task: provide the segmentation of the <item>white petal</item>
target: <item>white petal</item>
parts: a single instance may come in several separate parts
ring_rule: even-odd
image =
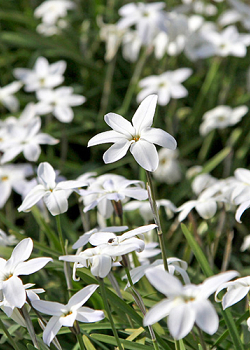
[[[240,274],[236,271],[228,271],[210,277],[205,280],[200,286],[202,287],[201,291],[202,295],[204,298],[208,298],[213,292],[215,292],[218,287],[222,284],[232,279],[239,275]]]
[[[195,208],[199,214],[203,219],[208,219],[212,218],[215,214],[217,209],[217,205],[216,201],[211,199],[207,199],[207,201],[201,202],[196,204]]]
[[[68,123],[72,121],[74,116],[72,109],[70,107],[62,106],[56,106],[53,113],[58,120],[64,123]]]
[[[146,314],[143,321],[143,325],[146,326],[151,325],[157,322],[163,318],[167,316],[168,316],[170,311],[173,306],[173,302],[168,300],[169,299],[163,299],[162,301],[158,303],[149,310]]]
[[[104,319],[105,316],[103,311],[98,310],[94,310],[90,308],[86,307],[82,307],[78,310],[76,319],[81,322],[90,323],[100,321],[100,320]]]
[[[25,289],[22,282],[20,278],[16,276],[11,276],[8,280],[3,282],[2,287],[2,291],[8,303],[13,306],[20,308],[23,306],[26,300],[26,294]]]
[[[39,178],[40,182],[41,181],[47,190],[49,188],[52,189],[55,187],[55,182],[56,174],[53,168],[49,163],[45,162],[41,163],[40,163],[37,170],[37,174]]]
[[[238,302],[242,299],[248,294],[250,287],[248,286],[239,285],[239,287],[236,287],[230,288],[224,296],[222,301],[223,309],[227,309],[226,308],[231,306]]]
[[[168,319],[168,324],[169,330],[171,334],[174,338],[178,340],[183,338],[191,331],[195,321],[195,313],[193,309],[189,306],[189,303],[185,303],[183,302],[182,304],[175,307],[171,310]]]
[[[90,139],[88,143],[88,147],[100,144],[107,143],[111,143],[118,142],[122,140],[124,140],[124,136],[117,132],[112,130],[113,131],[107,131],[96,135]]]
[[[54,338],[62,326],[61,321],[61,320],[59,317],[53,316],[49,321],[46,326],[43,333],[43,342],[49,346],[51,342]]]
[[[64,213],[65,212],[68,210],[68,201],[66,193],[64,190],[55,190],[57,191],[47,192],[46,193],[44,197],[44,201],[48,209],[53,216]]]
[[[157,102],[158,97],[156,96],[158,95],[150,95],[144,99],[139,106],[134,115],[132,119],[132,123],[135,128],[136,128],[136,131],[140,136],[141,130],[151,127],[153,120]]]
[[[155,128],[151,128],[142,132],[141,138],[143,138],[147,141],[169,149],[174,150],[176,149],[177,143],[174,137],[172,136],[168,133],[161,129]]]
[[[25,211],[29,210],[44,196],[46,192],[43,186],[44,185],[37,185],[30,191],[24,199],[22,204],[21,205],[18,209],[19,213],[21,211]]]
[[[235,218],[237,222],[241,223],[241,219],[240,221],[242,215],[246,209],[248,209],[250,206],[250,200],[245,202],[244,202],[238,207],[236,211]]]
[[[45,314],[59,317],[64,313],[66,309],[65,305],[61,304],[62,303],[48,301],[40,300],[36,300],[32,302],[32,306],[37,310],[40,312],[45,313]]]
[[[85,287],[72,296],[69,301],[67,305],[68,308],[72,310],[76,310],[80,308],[91,296],[99,286],[99,285],[92,284]]]
[[[53,261],[51,258],[47,258],[43,257],[45,258],[36,258],[29,260],[29,261],[18,264],[17,268],[15,270],[15,274],[18,275],[28,275],[33,273],[43,268],[48,262]]]
[[[31,238],[25,238],[17,244],[17,245],[14,249],[9,260],[7,262],[5,267],[12,270],[15,269],[18,264],[26,260],[30,257],[33,247],[33,242]]]
[[[105,122],[115,131],[120,133],[128,138],[132,138],[133,135],[134,137],[135,131],[135,130],[131,123],[121,116],[117,114],[113,113],[108,113],[104,118]]]
[[[159,162],[158,154],[155,146],[151,143],[144,140],[140,140],[130,145],[131,146],[130,151],[139,165],[145,169],[145,170],[153,172],[157,169]]]
[[[213,306],[209,300],[202,300],[202,301],[190,303],[192,304],[192,308],[194,308],[196,315],[196,316],[195,320],[198,327],[207,333],[211,335],[213,334],[217,331],[219,323],[219,319],[217,314]]]
[[[40,155],[41,151],[41,149],[39,145],[34,143],[30,143],[24,147],[23,152],[24,156],[28,161],[33,162],[31,161],[35,162],[37,161]]]
[[[113,145],[104,153],[103,158],[103,159],[106,164],[114,162],[124,157],[126,154],[130,146],[130,142],[126,139],[120,140],[122,141],[117,142]]]
[[[145,225],[129,231],[125,233],[121,236],[120,237],[120,241],[122,241],[129,238],[133,237],[137,235],[140,237],[144,237],[143,236],[142,234],[151,230],[152,230],[158,226],[154,224],[148,224],[150,225]]]
[[[106,255],[101,255],[93,257],[92,261],[91,272],[93,275],[98,277],[103,278],[107,276],[111,269],[111,257]]]

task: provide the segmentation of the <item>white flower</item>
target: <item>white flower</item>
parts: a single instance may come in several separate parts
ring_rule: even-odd
[[[91,267],[91,272],[94,276],[98,276],[102,278],[106,277],[110,271],[112,266],[112,262],[122,260],[122,256],[133,251],[141,252],[145,246],[143,233],[147,232],[156,227],[153,223],[152,225],[146,225],[126,232],[120,236],[116,236],[114,232],[96,232],[89,238],[89,242],[96,247],[94,248],[89,248],[77,255],[68,255],[59,257],[59,260],[62,260],[76,263],[76,268],[81,267]]]
[[[11,305],[15,307],[21,308],[24,304],[26,300],[26,295],[25,288],[21,279],[17,276],[22,275],[28,275],[33,273],[39,270],[45,266],[48,262],[53,260],[50,258],[36,258],[26,261],[30,257],[33,247],[33,243],[30,238],[26,238],[21,241],[14,249],[9,260],[6,260],[0,257],[0,291],[7,302]]]
[[[135,25],[141,39],[144,44],[149,44],[153,39],[155,35],[160,28],[164,27],[164,23],[165,15],[163,11],[162,11],[165,6],[165,2],[158,2],[146,4],[141,2],[137,3],[130,3],[123,6],[119,9],[119,15],[123,17],[117,23],[118,28],[122,29],[130,27]]]
[[[40,155],[41,151],[40,145],[43,144],[55,145],[60,141],[47,134],[39,132],[41,127],[41,117],[34,117],[25,125],[20,125],[20,123],[9,125],[7,133],[8,133],[8,139],[1,143],[0,148],[4,155],[1,158],[1,163],[3,164],[12,160],[19,154],[23,152],[25,158],[30,161],[37,161]]]
[[[250,202],[249,198],[250,194],[250,170],[242,168],[239,168],[235,170],[234,174],[236,181],[233,188],[231,196],[233,203],[240,206],[237,209],[235,216],[236,222],[237,220],[240,224],[241,223],[240,219],[244,211],[250,207]]]
[[[0,246],[6,246],[13,245],[17,243],[17,240],[15,236],[13,235],[7,235],[1,228],[0,230]]]
[[[54,170],[50,164],[46,162],[39,164],[37,171],[38,179],[39,184],[34,187],[27,195],[24,199],[22,204],[18,209],[18,211],[29,211],[42,197],[48,209],[53,216],[66,212],[68,209],[68,197],[71,192],[78,189],[78,188],[87,185],[81,181],[62,181],[56,184],[56,174]]]
[[[250,29],[250,8],[249,4],[246,4],[238,0],[228,0],[228,2],[234,7],[231,9],[227,10],[220,16],[218,21],[221,26],[226,26],[233,23],[240,21],[243,26],[248,30]]]
[[[180,84],[185,80],[192,74],[192,70],[188,68],[182,68],[172,71],[168,71],[158,76],[155,75],[149,76],[139,81],[139,87],[142,88],[137,97],[137,101],[140,102],[149,95],[154,93],[158,95],[158,101],[159,105],[167,105],[169,102],[171,97],[178,99],[187,96],[188,92],[185,87]]]
[[[106,174],[101,176],[100,176],[94,181],[90,184],[87,190],[80,190],[79,194],[83,196],[83,200],[85,205],[84,212],[86,212],[92,209],[97,206],[98,210],[103,217],[108,218],[112,215],[113,211],[113,201],[118,202],[120,201],[125,202],[130,198],[139,199],[137,200],[147,199],[148,195],[147,191],[143,187],[144,183],[138,180],[127,180],[125,177],[113,174]]]
[[[11,194],[12,188],[18,193],[20,194],[22,190],[23,183],[25,178],[33,174],[33,171],[31,165],[27,164],[9,164],[7,165],[0,165],[0,191],[1,195],[0,198],[0,208],[2,208],[5,204]]]
[[[233,109],[228,106],[221,105],[207,112],[203,115],[203,121],[201,125],[200,126],[200,134],[204,136],[214,129],[223,129],[229,126],[230,126],[234,125],[240,121],[241,121],[242,117],[248,112],[248,107],[244,105]]]
[[[40,312],[50,315],[52,315],[52,317],[47,324],[44,330],[43,337],[43,342],[49,346],[51,342],[58,332],[62,326],[69,327],[73,327],[75,320],[80,322],[89,323],[96,322],[101,320],[105,317],[103,311],[99,310],[94,310],[88,307],[81,307],[86,302],[99,286],[92,284],[82,289],[75,294],[71,297],[66,305],[55,302],[39,300],[32,302],[32,306]]]
[[[16,78],[22,81],[25,86],[24,88],[26,92],[36,91],[45,88],[53,88],[61,84],[64,80],[63,74],[66,68],[66,61],[59,61],[54,63],[50,65],[47,59],[43,57],[38,57],[35,63],[33,70],[25,68],[16,68],[13,73]]]
[[[14,96],[13,95],[18,91],[19,91],[22,85],[20,82],[15,81],[1,88],[0,86],[0,106],[1,104],[5,107],[12,112],[16,112],[19,108],[19,103],[18,99]]]
[[[248,277],[239,278],[233,281],[227,282],[222,284],[217,290],[215,296],[216,301],[218,302],[222,301],[218,298],[218,294],[224,289],[227,288],[227,292],[223,295],[222,302],[223,309],[225,309],[233,305],[238,302],[246,296],[250,290],[250,276],[246,276]]]
[[[220,285],[234,277],[238,274],[236,271],[230,271],[216,275],[206,279],[204,282],[198,285],[190,284],[183,286],[177,278],[168,273],[160,266],[146,270],[146,275],[152,285],[167,297],[150,309],[144,319],[144,326],[152,325],[168,315],[167,323],[170,333],[176,340],[184,338],[192,329],[195,322],[198,327],[210,335],[215,333],[218,329],[219,321],[218,316],[212,304],[208,299],[211,294],[215,292]]]
[[[36,8],[34,12],[34,16],[37,18],[41,18],[44,23],[48,25],[51,25],[56,24],[59,18],[65,17],[67,15],[67,11],[74,8],[76,6],[74,2],[70,0],[49,0],[42,2],[41,5]]]
[[[51,113],[61,122],[68,123],[72,121],[74,116],[71,106],[78,106],[84,103],[87,100],[84,96],[73,94],[73,88],[69,87],[60,87],[54,90],[48,89],[37,90],[37,97],[39,101],[36,106],[38,111],[40,115]]]
[[[140,104],[132,119],[132,124],[118,114],[112,113],[105,115],[104,120],[113,130],[104,132],[97,135],[90,139],[88,143],[88,147],[104,143],[115,143],[104,153],[103,158],[105,163],[112,163],[124,157],[128,150],[128,148],[140,166],[149,171],[155,171],[158,166],[159,160],[156,148],[154,143],[160,146],[168,148],[172,150],[176,148],[176,140],[166,132],[160,129],[151,128],[155,111],[157,100],[157,95],[150,95]]]

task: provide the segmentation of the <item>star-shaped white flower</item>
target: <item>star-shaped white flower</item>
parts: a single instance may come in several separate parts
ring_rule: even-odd
[[[39,270],[45,266],[48,262],[53,260],[50,258],[36,258],[26,261],[30,257],[33,247],[33,243],[30,238],[26,238],[19,242],[17,246],[15,247],[9,260],[6,260],[0,257],[0,290],[7,302],[14,307],[21,308],[24,304],[26,300],[26,295],[25,288],[19,275],[28,275],[33,273]]]
[[[185,337],[192,329],[195,322],[199,328],[209,334],[213,334],[217,331],[219,323],[218,316],[212,304],[208,299],[211,294],[215,292],[218,287],[223,283],[235,277],[238,273],[235,271],[230,271],[216,275],[206,279],[204,282],[198,285],[188,284],[183,286],[179,280],[174,276],[165,271],[163,266],[157,266],[146,271],[146,275],[152,285],[167,297],[150,309],[144,319],[144,326],[152,325],[168,315],[168,327],[171,334],[176,340]]]
[[[132,154],[139,165],[148,171],[154,171],[157,169],[159,161],[158,153],[154,144],[174,150],[177,144],[175,139],[169,133],[157,128],[151,128],[157,102],[157,95],[150,95],[146,98],[145,98],[139,106],[132,119],[132,124],[120,115],[113,113],[108,113],[104,118],[105,122],[114,130],[104,132],[97,135],[90,139],[87,147],[105,143],[115,143],[104,153],[103,158],[105,163],[111,163],[123,158],[129,149]]]
[[[56,174],[54,170],[50,164],[46,162],[39,164],[37,171],[38,179],[39,184],[37,185],[28,193],[20,207],[19,206],[18,211],[29,211],[42,197],[48,209],[53,216],[66,212],[68,208],[68,197],[72,191],[76,190],[80,187],[88,185],[82,181],[73,180],[69,181],[62,181],[56,184]]]
[[[14,96],[13,95],[18,91],[19,91],[23,83],[16,81],[13,82],[3,87],[0,87],[0,106],[1,104],[5,107],[12,112],[16,112],[19,108],[19,103],[18,99]]]
[[[88,307],[81,307],[86,302],[99,286],[92,284],[84,288],[71,297],[66,305],[55,302],[39,300],[32,301],[32,306],[39,311],[52,316],[44,329],[43,338],[44,343],[49,346],[51,342],[62,326],[73,327],[75,320],[86,323],[90,323],[100,321],[105,317],[103,311],[99,310],[94,310]]]

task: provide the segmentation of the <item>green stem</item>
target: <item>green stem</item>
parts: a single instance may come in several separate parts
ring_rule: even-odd
[[[155,223],[157,226],[157,230],[160,246],[161,249],[163,262],[165,270],[168,271],[167,257],[163,236],[163,234],[160,221],[159,212],[156,201],[156,199],[153,185],[152,176],[151,172],[147,171],[146,170],[147,180],[147,187],[149,200],[154,219]]]
[[[200,342],[203,350],[207,350],[207,349],[204,339],[203,334],[200,328],[197,326],[198,331],[199,335]]]
[[[17,350],[21,350],[19,348],[12,338],[8,330],[1,319],[0,317],[0,326],[4,332],[13,348],[13,349]]]
[[[65,249],[63,237],[61,223],[60,219],[60,215],[57,215],[56,218],[57,229],[58,231],[59,239],[61,247],[61,248],[63,255],[66,255],[66,251]]]
[[[81,350],[86,350],[83,340],[81,333],[77,334],[76,336]]]
[[[105,286],[104,282],[102,278],[98,278],[100,286],[102,297],[104,304],[105,309],[108,315],[109,320],[112,328],[113,333],[117,343],[119,350],[124,350],[119,338],[112,316],[108,302],[107,296],[105,288]]]
[[[36,336],[32,322],[29,314],[26,307],[26,304],[24,304],[24,306],[20,309],[19,310],[21,314],[25,320],[28,332],[29,332],[31,339],[35,348],[39,349],[39,348]]]
[[[142,70],[147,58],[151,52],[151,48],[144,48],[138,61],[137,62],[134,72],[130,81],[129,86],[125,95],[122,106],[121,107],[118,112],[118,113],[122,115],[126,113],[129,108],[133,95],[140,77]]]

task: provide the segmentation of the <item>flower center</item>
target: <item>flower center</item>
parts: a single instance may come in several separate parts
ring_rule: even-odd
[[[10,273],[9,274],[5,276],[4,281],[6,281],[12,277],[13,275],[14,274]]]
[[[1,179],[1,181],[7,181],[8,180],[8,176],[2,176]]]
[[[70,311],[62,315],[62,317],[66,317],[72,314],[72,311]]]
[[[139,135],[135,135],[134,137],[133,135],[132,141],[135,141],[136,142],[140,140],[140,136]]]

